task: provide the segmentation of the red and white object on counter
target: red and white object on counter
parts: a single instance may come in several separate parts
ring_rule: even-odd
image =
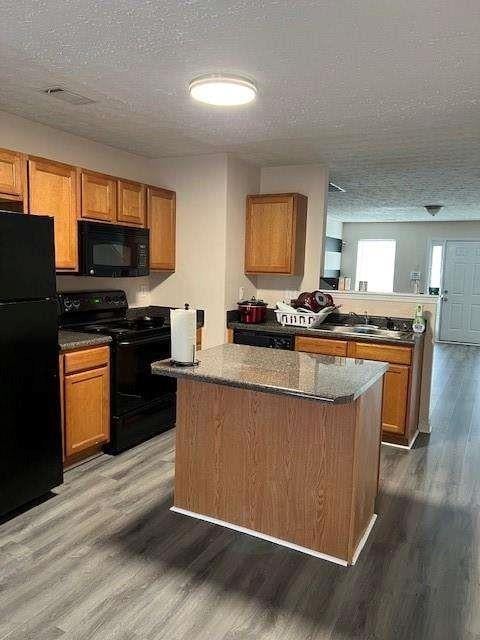
[[[314,313],[318,313],[323,309],[334,305],[333,299],[331,295],[318,290],[311,292],[304,292],[299,295],[296,301],[293,302],[296,308],[302,308]]]

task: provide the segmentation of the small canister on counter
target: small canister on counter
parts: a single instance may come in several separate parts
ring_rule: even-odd
[[[251,324],[255,324],[264,323],[266,320],[266,315],[267,305],[263,300],[259,300],[254,297],[252,299],[238,302],[238,308],[240,315],[240,322]]]

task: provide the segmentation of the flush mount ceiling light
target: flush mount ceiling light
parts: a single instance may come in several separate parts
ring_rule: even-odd
[[[233,106],[246,104],[254,100],[257,94],[257,88],[254,82],[248,79],[237,76],[209,75],[195,78],[189,83],[189,90],[191,97],[198,101],[212,105],[223,106]]]

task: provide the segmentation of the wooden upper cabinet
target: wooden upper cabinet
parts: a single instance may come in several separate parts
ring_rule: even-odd
[[[117,218],[117,180],[113,177],[89,171],[82,170],[81,177],[81,218],[110,222],[115,222]]]
[[[141,226],[145,226],[145,185],[139,183],[123,180],[118,180],[118,207],[117,218],[118,222],[124,223],[130,225]]]
[[[0,194],[15,196],[22,199],[25,195],[26,189],[26,156],[21,153],[4,149],[0,149]]]
[[[77,223],[79,199],[79,178],[78,169],[75,167],[40,158],[30,157],[28,161],[29,195],[29,212],[33,214],[54,216],[54,224],[56,269],[61,270],[78,270],[77,232]]]
[[[163,189],[152,187],[147,187],[147,225],[150,230],[150,269],[156,270],[175,271],[175,266],[176,212],[176,197],[175,192]]]
[[[307,197],[300,194],[275,194],[271,195],[255,195],[247,196],[245,251],[245,274],[281,274],[285,275],[302,274],[304,266],[307,202]]]

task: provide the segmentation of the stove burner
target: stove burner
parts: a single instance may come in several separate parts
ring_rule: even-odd
[[[161,316],[141,316],[143,317],[134,318],[129,321],[132,326],[141,328],[146,327],[148,328],[153,327],[160,327],[164,326],[165,322],[165,318]]]

